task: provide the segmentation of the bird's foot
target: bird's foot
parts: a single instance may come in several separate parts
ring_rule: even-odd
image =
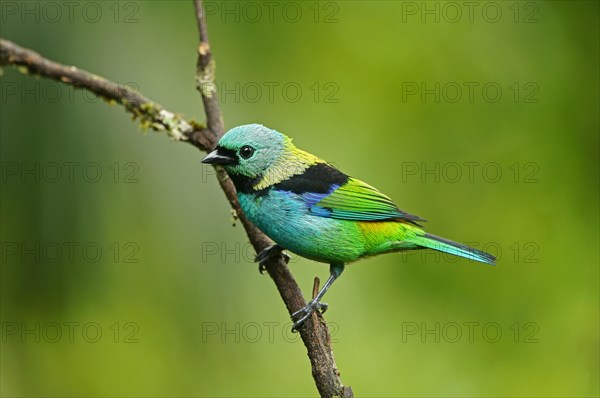
[[[292,320],[294,320],[298,317],[300,317],[294,324],[292,327],[292,332],[296,332],[298,328],[314,311],[319,311],[322,315],[326,311],[328,307],[328,303],[323,303],[314,299],[313,298],[306,306],[295,312],[291,316]]]
[[[259,263],[258,271],[262,274],[266,269],[266,263],[272,259],[281,255],[286,263],[286,264],[290,261],[290,256],[284,252],[282,247],[276,244],[275,244],[268,247],[263,250],[256,256],[254,261]]]

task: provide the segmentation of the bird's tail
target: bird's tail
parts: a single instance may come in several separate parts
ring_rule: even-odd
[[[413,242],[420,246],[432,249],[484,263],[495,265],[496,258],[490,254],[453,241],[431,234],[426,233],[423,235],[415,238]]]

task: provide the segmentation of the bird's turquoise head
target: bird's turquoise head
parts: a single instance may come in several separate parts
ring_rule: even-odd
[[[228,173],[253,178],[259,177],[276,162],[280,159],[285,152],[291,147],[291,139],[278,132],[259,124],[251,124],[235,127],[228,131],[219,141],[217,147],[201,161],[205,163],[222,165]]]
[[[274,130],[258,124],[250,124],[236,127],[227,132],[220,140],[215,150],[209,154],[203,159],[203,163],[223,165],[239,192],[248,192],[259,191],[286,180],[292,176],[300,174],[320,160],[316,157],[295,147],[290,138]]]

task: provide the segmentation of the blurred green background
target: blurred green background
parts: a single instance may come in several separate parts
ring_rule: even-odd
[[[257,121],[289,134],[296,144],[381,189],[406,210],[426,218],[428,231],[497,253],[497,268],[424,252],[381,256],[351,265],[327,296],[336,359],[344,381],[360,396],[599,396],[599,283],[598,264],[599,2],[475,2],[472,10],[462,3],[373,1],[311,2],[208,2],[208,21],[226,127]],[[232,227],[231,211],[210,170],[199,163],[203,155],[188,144],[171,143],[164,134],[142,132],[121,108],[55,82],[22,74],[5,66],[1,80],[1,310],[2,332],[0,383],[2,396],[316,396],[304,345],[289,330],[289,318],[272,281],[259,275],[242,226]],[[1,36],[62,63],[73,64],[139,90],[170,109],[203,122],[203,109],[194,85],[197,37],[192,2],[22,2],[2,1]],[[314,276],[327,277],[328,266],[293,257],[290,268],[308,296]]]

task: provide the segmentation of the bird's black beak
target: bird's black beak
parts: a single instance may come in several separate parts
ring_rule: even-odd
[[[223,148],[218,148],[208,154],[207,156],[203,158],[202,163],[208,164],[229,165],[236,164],[238,161],[237,157],[234,151],[227,150]]]

